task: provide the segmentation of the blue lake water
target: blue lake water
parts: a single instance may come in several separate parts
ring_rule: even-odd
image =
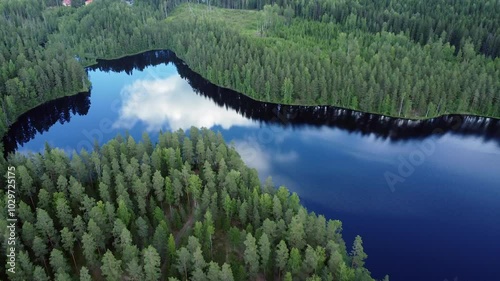
[[[426,121],[408,121],[330,107],[298,107],[259,103],[230,90],[218,88],[204,80],[170,52],[159,51],[113,61],[104,61],[89,71],[92,88],[91,92],[56,100],[27,113],[13,126],[4,141],[6,148],[24,153],[42,151],[46,142],[69,152],[83,148],[91,150],[95,138],[100,143],[127,132],[138,140],[146,130],[154,141],[160,130],[187,130],[192,126],[205,127],[221,132],[227,142],[232,142],[248,165],[257,169],[262,179],[271,176],[276,185],[284,185],[298,193],[303,204],[310,210],[343,221],[343,234],[349,249],[356,234],[362,235],[368,257],[366,265],[376,279],[388,274],[395,281],[421,281],[466,280],[473,281],[500,280],[500,120],[466,116],[449,116]]]

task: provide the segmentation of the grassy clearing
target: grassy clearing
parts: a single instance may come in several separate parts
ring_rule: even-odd
[[[258,30],[259,30],[260,15],[259,11],[247,10],[225,9],[211,6],[209,10],[208,5],[185,3],[176,7],[172,13],[168,16],[167,21],[175,21],[175,20],[193,16],[202,17],[211,20],[221,21],[225,23],[230,27],[233,28],[243,35],[255,36],[259,36]]]
[[[215,7],[211,6],[209,10],[208,5],[200,4],[183,3],[175,8],[173,12],[168,17],[166,21],[171,22],[191,17],[199,17],[211,21],[217,21],[221,22],[227,27],[237,32],[243,36],[249,37],[266,46],[271,46],[279,48],[298,48],[303,49],[308,48],[312,48],[316,51],[319,50],[316,45],[318,44],[309,38],[302,38],[300,37],[288,39],[267,34],[266,36],[261,36],[260,31],[260,24],[262,21],[262,15],[260,11],[251,10],[229,9]]]

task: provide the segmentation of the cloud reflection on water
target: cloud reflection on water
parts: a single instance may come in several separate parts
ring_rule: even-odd
[[[214,126],[218,125],[227,130],[234,126],[239,126],[250,127],[257,126],[256,122],[246,119],[235,111],[219,107],[210,100],[205,98],[200,98],[193,90],[189,84],[178,75],[172,75],[168,77],[157,79],[145,79],[135,80],[132,84],[125,86],[122,90],[122,102],[118,118],[113,125],[114,128],[120,128],[131,129],[138,122],[143,122],[146,126],[146,130],[150,131],[157,131],[160,129],[168,129],[173,130],[190,128],[191,126],[212,128]]]

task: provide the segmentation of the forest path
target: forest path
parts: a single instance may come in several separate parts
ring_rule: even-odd
[[[183,226],[174,236],[174,237],[176,248],[178,247],[181,240],[184,236],[188,229],[188,228],[192,227],[192,226],[194,222],[194,212],[193,212],[189,215],[188,219]],[[167,260],[161,265],[162,278],[159,279],[162,281],[166,280],[167,276],[168,260]]]
[[[192,226],[194,222],[194,213],[191,213],[188,219],[181,229],[179,230],[175,236],[175,242],[176,246],[178,246],[181,239],[182,239],[188,228],[192,227]]]

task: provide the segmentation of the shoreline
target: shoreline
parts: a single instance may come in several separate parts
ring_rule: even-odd
[[[496,116],[481,115],[473,113],[465,112],[460,113],[454,112],[450,112],[428,117],[419,116],[407,117],[388,115],[373,111],[363,111],[347,107],[328,104],[293,104],[278,103],[257,99],[245,94],[231,88],[218,85],[207,79],[201,74],[191,68],[185,60],[178,56],[176,52],[170,49],[158,48],[153,48],[146,50],[125,54],[120,56],[108,58],[93,58],[91,63],[83,64],[82,67],[86,70],[93,66],[98,65],[98,60],[110,61],[142,54],[147,52],[162,51],[169,51],[173,53],[176,58],[180,60],[185,64],[194,72],[210,83],[220,88],[230,90],[238,93],[246,97],[255,101],[269,104],[280,105],[304,107],[332,107],[358,112],[364,114],[370,114],[385,118],[389,118],[412,121],[423,121],[453,116],[458,116],[467,117],[465,116],[484,118],[495,119],[500,120],[500,116],[496,117]],[[39,106],[52,101],[62,98],[76,95],[83,92],[89,92],[92,88],[92,84],[90,80],[90,85],[85,89],[49,100],[37,104],[16,117],[12,123],[10,124],[5,132],[0,132],[0,137],[4,137],[8,132],[10,127],[14,124],[25,114]]]

